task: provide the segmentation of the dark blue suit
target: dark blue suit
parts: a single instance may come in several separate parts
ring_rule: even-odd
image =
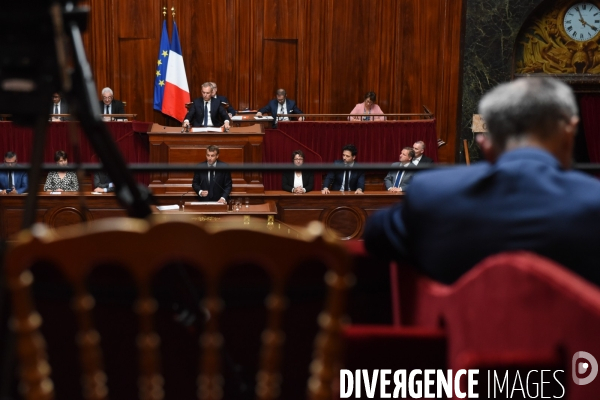
[[[207,201],[214,202],[219,201],[222,196],[227,201],[232,189],[232,180],[230,172],[216,169],[215,172],[215,179],[211,190],[211,184],[208,178],[208,171],[196,171],[194,174],[192,186],[196,194],[204,190],[208,191],[208,195],[204,197],[197,196],[199,201]],[[218,160],[216,166],[227,166],[227,164]],[[205,160],[205,162],[198,164],[207,168],[208,164]]]
[[[551,154],[539,149],[527,148],[514,150],[503,154],[494,165],[484,162],[472,166],[421,172],[415,176],[403,202],[387,210],[375,214],[368,220],[364,234],[365,244],[369,252],[386,259],[402,259],[410,262],[433,278],[445,283],[451,283],[488,255],[511,250],[529,250],[553,259],[595,283],[600,285],[600,247],[597,242],[600,235],[600,181],[580,172],[562,170],[557,161]]]
[[[28,174],[24,171],[14,171],[13,183],[16,190],[19,194],[26,192],[28,187]],[[8,185],[8,171],[0,171],[0,190],[12,189]]]
[[[231,105],[227,97],[219,95],[217,95],[216,98],[220,103],[224,103],[229,104],[228,108],[226,109],[227,113],[229,113],[233,116],[237,114],[237,112]]]
[[[201,97],[194,100],[188,112],[185,117],[193,127],[202,127],[204,119],[204,99]],[[218,99],[214,98],[211,98],[210,105],[210,115],[212,122],[215,127],[223,126],[225,120],[230,120],[230,118]]]
[[[274,119],[273,124],[274,128],[277,124],[277,118],[276,118],[280,106],[277,99],[272,99],[266,106],[259,109],[259,113],[270,113]],[[304,114],[296,105],[296,101],[285,98],[287,99],[285,101],[287,114]]]
[[[357,163],[355,162],[353,166],[350,170],[351,172],[349,182],[349,187],[350,191],[355,191],[359,188],[364,192],[365,186],[365,180],[364,171],[357,169]],[[323,183],[323,188],[327,187],[328,188],[333,191],[339,190],[342,188],[342,184],[345,172],[346,171],[341,170],[336,171],[330,171],[327,175]],[[337,160],[333,162],[336,165],[343,165],[343,160]]]

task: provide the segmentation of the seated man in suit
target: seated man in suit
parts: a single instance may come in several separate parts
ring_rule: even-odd
[[[290,119],[287,117],[277,117],[277,114],[304,114],[297,106],[294,100],[287,99],[286,91],[281,88],[276,91],[276,99],[272,99],[268,104],[260,109],[259,110],[256,115],[257,117],[261,117],[263,113],[270,113],[274,118],[272,127],[275,128],[277,125],[278,121],[286,121]],[[300,116],[299,120],[304,120],[304,118]]]
[[[194,174],[192,186],[194,190],[198,195],[200,201],[206,201],[224,203],[226,204],[232,189],[232,181],[230,172],[220,170],[210,170],[196,171]],[[206,148],[206,161],[198,165],[216,168],[219,156],[219,146],[211,145]],[[220,162],[220,166],[227,166],[225,162]]]
[[[466,166],[419,172],[413,179],[403,201],[389,209],[373,214],[367,222],[364,235],[366,248],[372,254],[385,259],[406,260],[434,279],[450,284],[487,256],[506,251],[525,250],[534,252],[554,260],[600,286],[600,247],[596,244],[600,233],[600,183],[598,179],[577,171],[569,171],[579,119],[576,100],[572,88],[555,78],[520,78],[500,85],[481,98],[479,111],[486,123],[488,132],[476,138],[488,161]]]
[[[413,144],[413,148],[415,155],[412,161],[414,165],[419,165],[419,163],[433,163],[433,159],[424,155],[425,147],[425,143],[422,141],[418,141]]]
[[[312,171],[284,171],[282,174],[282,190],[296,194],[301,194],[312,191],[314,187],[314,176]],[[304,161],[304,154],[301,150],[297,150],[292,153],[292,161],[298,167],[302,165]]]
[[[231,105],[227,97],[221,95],[217,95],[217,84],[214,82],[209,82],[212,86],[212,97],[215,98],[222,104],[224,103],[228,105],[227,109],[226,110],[230,118],[237,114],[237,112]]]
[[[52,99],[53,103],[52,103],[50,111],[51,117],[51,121],[55,122],[58,121],[64,121],[68,119],[64,117],[56,117],[53,115],[60,114],[69,114],[70,112],[69,108],[66,102],[63,99],[59,92],[54,92]]]
[[[100,171],[93,174],[93,184],[94,190],[92,191],[99,193],[114,192],[115,188],[113,183],[108,174],[104,171]]]
[[[400,192],[405,191],[415,171],[403,170],[393,170],[388,173],[384,179],[386,189],[391,192]],[[399,156],[399,162],[392,163],[392,167],[397,167],[402,166],[410,168],[414,168],[413,160],[415,155],[413,148],[409,147],[404,147]]]
[[[354,191],[356,195],[364,193],[365,181],[364,171],[355,169],[356,165],[355,161],[357,150],[355,146],[350,143],[342,148],[342,160],[338,160],[334,161],[334,165],[345,165],[352,169],[344,171],[342,170],[330,171],[327,175],[323,183],[322,194],[329,194],[331,185],[331,190],[348,191]]]
[[[11,194],[9,195],[21,194],[27,191],[28,185],[28,174],[24,171],[13,171],[9,170],[0,172],[0,195],[4,195]],[[6,167],[17,166],[17,157],[15,153],[9,150],[4,157],[4,164]]]
[[[99,103],[100,109],[102,114],[124,114],[125,112],[124,106],[123,102],[114,99],[114,95],[112,89],[108,87],[103,88],[101,93],[102,95],[102,99]]]
[[[194,100],[187,113],[183,122],[183,127],[190,127],[190,125],[196,127],[219,127],[224,126],[225,130],[229,130],[230,124],[230,118],[225,109],[221,106],[221,102],[212,96],[212,86],[210,82],[205,82],[202,86],[201,93],[203,98],[198,98]]]

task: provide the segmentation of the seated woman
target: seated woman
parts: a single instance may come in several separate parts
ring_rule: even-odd
[[[46,182],[44,186],[44,191],[56,191],[60,192],[65,191],[79,191],[79,186],[77,177],[74,171],[49,171]],[[55,153],[54,159],[58,166],[66,166],[68,163],[68,158],[66,152],[60,150]]]
[[[282,190],[296,194],[302,194],[313,190],[314,186],[314,177],[312,171],[284,171],[282,174]],[[297,166],[301,166],[304,161],[304,154],[301,150],[297,150],[292,153],[293,163]]]
[[[382,121],[385,120],[385,117],[379,116],[370,116],[373,114],[384,114],[383,112],[377,104],[375,104],[376,98],[376,94],[372,91],[365,94],[364,98],[364,102],[357,104],[350,114],[363,115],[359,117],[348,117],[349,120],[356,121],[369,121],[378,120]]]

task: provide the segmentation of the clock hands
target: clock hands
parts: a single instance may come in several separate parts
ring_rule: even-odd
[[[579,8],[576,8],[576,9],[579,14],[580,18],[579,20],[582,24],[584,28],[587,26],[588,26],[597,32],[598,30],[598,28],[597,27],[587,23],[583,17]]]
[[[586,25],[588,25],[586,21],[584,19],[581,13],[581,12],[578,7],[576,7],[577,13],[578,11],[580,18],[579,20],[585,28]]]

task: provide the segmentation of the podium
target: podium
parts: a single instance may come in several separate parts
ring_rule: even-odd
[[[229,132],[182,132],[182,127],[167,127],[154,123],[148,133],[149,143],[149,162],[157,163],[197,164],[206,160],[206,147],[210,145],[218,145],[220,150],[219,160],[230,164],[263,163],[264,128],[261,124],[239,127],[232,127]],[[155,194],[182,194],[192,190],[193,172],[151,172],[149,187]],[[233,189],[232,193],[247,193],[260,194],[264,193],[263,177],[261,172],[232,172]]]

